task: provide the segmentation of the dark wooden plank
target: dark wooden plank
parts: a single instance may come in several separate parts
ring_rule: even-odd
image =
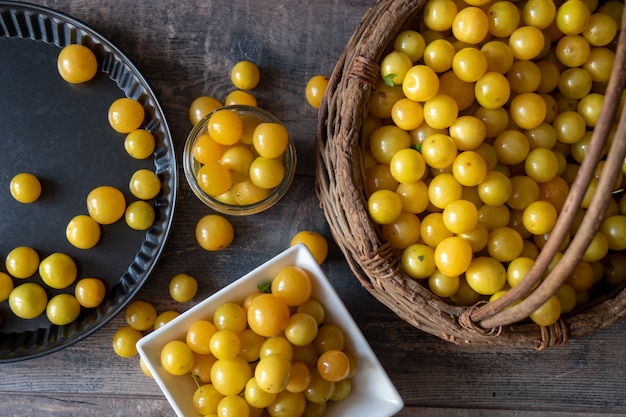
[[[565,412],[545,411],[527,411],[493,408],[495,409],[469,409],[441,408],[406,408],[395,417],[597,417],[601,415],[603,417],[614,417],[623,416],[623,414],[607,413],[597,414],[599,413],[593,413],[570,411]]]
[[[51,417],[70,417],[88,415],[95,416],[126,417],[133,415],[138,415],[154,417],[174,417],[174,413],[165,399],[161,397],[148,397],[140,398],[128,396],[103,396],[99,395],[86,397],[69,394],[65,395],[35,395],[28,398],[22,395],[12,395],[0,394],[4,417],[39,417],[43,415]],[[506,409],[475,409],[467,410],[455,408],[407,407],[395,416],[398,417],[600,417],[619,417],[625,414],[609,413],[594,413],[570,411],[566,412],[544,411],[525,411]]]
[[[85,396],[53,394],[33,395],[29,396],[8,394],[1,394],[0,399],[2,406],[2,415],[6,417],[36,417],[44,415],[52,417],[59,416],[65,416],[70,417],[83,415],[121,417],[135,416],[166,417],[175,417],[174,413],[166,399],[162,397],[149,397],[141,398],[126,396]]]

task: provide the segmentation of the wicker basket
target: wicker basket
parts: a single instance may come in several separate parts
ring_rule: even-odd
[[[564,238],[572,222],[599,160],[617,110],[626,79],[625,50],[622,30],[618,44],[613,72],[606,93],[602,116],[595,129],[589,150],[572,187],[550,238],[524,281],[495,302],[466,307],[452,305],[439,298],[402,271],[399,259],[389,245],[382,240],[376,227],[368,216],[359,136],[363,120],[366,116],[368,99],[379,78],[379,62],[396,35],[403,29],[414,27],[425,0],[381,0],[368,10],[354,33],[333,72],[320,110],[316,146],[316,190],[334,238],[346,257],[352,271],[366,289],[400,317],[417,328],[451,342],[461,344],[507,346],[540,349],[566,343],[569,339],[583,336],[612,323],[626,315],[626,291],[619,288],[548,327],[529,324],[528,315],[546,301],[567,278],[598,229],[626,152],[626,116],[622,113],[616,137],[620,139],[612,142],[599,188],[579,230],[555,270],[526,298],[521,297],[540,279]]]

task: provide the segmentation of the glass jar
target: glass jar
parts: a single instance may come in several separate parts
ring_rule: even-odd
[[[188,136],[184,147],[183,160],[184,173],[187,181],[195,195],[206,205],[212,209],[223,214],[234,215],[249,215],[261,212],[273,206],[285,195],[293,180],[295,173],[297,160],[295,146],[291,137],[289,135],[286,150],[277,159],[281,161],[284,168],[284,176],[278,185],[270,189],[266,189],[267,195],[253,202],[241,202],[242,199],[233,197],[232,193],[238,193],[237,189],[250,189],[250,180],[243,178],[233,178],[233,185],[229,191],[219,196],[209,195],[203,190],[198,181],[198,173],[203,165],[194,157],[194,149],[199,138],[203,135],[208,134],[208,121],[214,113],[221,110],[230,110],[235,112],[250,123],[244,123],[244,135],[252,135],[251,129],[259,123],[275,123],[282,124],[276,117],[261,108],[241,105],[233,105],[219,108],[204,117],[192,130]],[[258,156],[249,140],[237,144],[248,147],[254,156]],[[227,149],[228,146],[221,145]]]

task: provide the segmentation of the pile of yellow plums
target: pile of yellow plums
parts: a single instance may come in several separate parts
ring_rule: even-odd
[[[361,136],[364,147],[365,182],[368,211],[383,237],[398,253],[404,272],[423,283],[436,295],[460,306],[497,298],[523,279],[550,235],[585,154],[604,103],[604,93],[615,58],[615,44],[624,4],[611,0],[598,5],[595,0],[568,0],[557,5],[551,0],[508,1],[504,0],[428,0],[423,7],[419,27],[399,32],[393,43],[393,50],[383,56],[380,63],[380,81],[372,93]],[[626,280],[626,199],[621,187],[626,163],[615,185],[614,193],[598,232],[572,274],[531,319],[541,325],[549,325],[608,286],[613,287]],[[561,251],[567,247],[590,203],[604,166],[601,161]],[[560,260],[560,251],[547,272]]]

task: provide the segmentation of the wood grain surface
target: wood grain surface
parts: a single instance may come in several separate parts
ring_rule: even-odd
[[[183,311],[285,249],[294,233],[305,228],[322,232],[331,242],[331,252],[323,267],[397,387],[407,406],[397,416],[458,417],[557,417],[574,416],[581,417],[626,415],[626,323],[621,323],[565,345],[540,352],[498,348],[479,348],[453,345],[409,326],[380,304],[359,285],[333,242],[314,190],[313,148],[317,114],[304,99],[304,87],[311,75],[330,74],[352,32],[374,0],[190,0],[181,2],[170,0],[38,0],[40,4],[68,14],[88,24],[116,44],[130,57],[152,84],[162,104],[173,136],[178,159],[190,127],[187,113],[190,102],[199,95],[212,95],[222,100],[232,88],[228,75],[233,64],[243,59],[257,62],[263,79],[255,94],[262,106],[284,121],[296,141],[299,163],[296,178],[286,198],[264,214],[231,219],[237,234],[231,248],[211,253],[201,250],[194,239],[194,225],[201,216],[211,212],[193,196],[180,170],[179,196],[172,232],[156,269],[135,299],[152,301],[160,312],[167,309]],[[138,359],[122,359],[115,355],[110,344],[114,332],[125,323],[120,315],[95,334],[63,350],[39,358],[0,365],[0,416],[93,416],[175,416],[156,384],[139,370]],[[169,298],[167,288],[170,278],[182,271],[196,276],[201,284],[198,295],[190,303],[176,304]]]

